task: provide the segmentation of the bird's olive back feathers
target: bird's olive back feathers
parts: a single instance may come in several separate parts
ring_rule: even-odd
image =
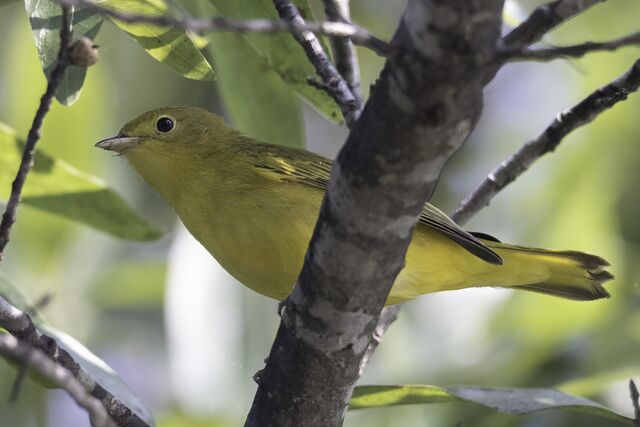
[[[332,162],[327,159],[304,150],[266,144],[260,144],[260,149],[254,153],[255,166],[271,173],[280,175],[281,179],[293,181],[316,187],[322,190],[326,190],[328,184]],[[419,218],[419,223],[432,228],[436,230],[460,245],[473,254],[486,261],[493,264],[502,264],[502,260],[499,255],[471,234],[461,228],[452,220],[441,211],[426,202]]]

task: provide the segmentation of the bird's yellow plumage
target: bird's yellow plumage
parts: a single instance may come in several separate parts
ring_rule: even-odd
[[[280,300],[290,293],[299,273],[329,177],[331,161],[304,150],[256,142],[226,125],[222,119],[203,110],[191,107],[168,107],[147,112],[124,126],[118,136],[101,141],[96,146],[123,154],[128,161],[173,207],[189,230],[219,262],[230,273],[245,285],[262,294]],[[613,277],[603,269],[608,263],[599,257],[574,251],[552,251],[513,246],[500,243],[485,235],[478,237],[466,232],[433,206],[426,204],[406,255],[406,262],[391,291],[388,303],[397,303],[426,293],[480,286],[503,286],[535,291],[573,299],[590,300],[609,296],[601,283]]]

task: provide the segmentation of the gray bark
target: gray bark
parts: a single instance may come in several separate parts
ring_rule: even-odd
[[[439,1],[411,0],[392,42],[392,51],[360,119],[355,124],[333,167],[331,179],[298,283],[291,297],[283,304],[282,321],[265,368],[256,377],[259,385],[246,426],[336,426],[341,425],[360,366],[389,291],[403,264],[404,256],[422,206],[432,193],[442,168],[450,157],[463,143],[476,123],[482,109],[482,88],[494,73],[493,59],[501,24],[502,0],[445,0]]]

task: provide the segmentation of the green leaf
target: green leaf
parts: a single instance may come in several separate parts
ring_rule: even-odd
[[[237,34],[221,34],[212,34],[210,49],[213,55],[219,78],[218,85],[225,105],[230,114],[234,125],[247,135],[261,141],[300,147],[304,140],[301,109],[297,98],[274,72],[268,69],[263,59]]]
[[[620,421],[630,421],[632,420],[596,402],[580,397],[567,394],[555,389],[547,388],[491,388],[460,386],[456,386],[446,389],[452,394],[462,399],[489,407],[499,412],[510,414],[526,414],[555,409],[570,409],[616,419]]]
[[[209,36],[209,51],[213,57],[215,67],[218,73],[217,84],[226,108],[230,115],[234,126],[247,135],[261,141],[285,145],[301,147],[304,139],[300,101],[296,96],[274,71],[269,69],[264,59],[240,35],[232,33],[214,33]],[[198,2],[199,12],[202,16],[211,16],[218,15],[218,11],[208,2]]]
[[[355,388],[350,405],[350,409],[372,408],[406,404],[447,403],[475,403],[506,414],[527,414],[556,409],[569,409],[609,418],[628,424],[632,419],[622,415],[596,402],[581,397],[573,396],[552,388],[490,388],[467,386],[454,386],[444,388],[426,385],[401,385],[397,386],[360,386]]]
[[[182,29],[172,28],[166,28],[144,23],[131,24],[113,19],[114,23],[133,37],[145,50],[151,56],[184,77],[195,80],[214,80],[215,75],[213,70],[196,45],[201,40],[194,36],[196,44],[189,34]],[[165,0],[106,0],[100,4],[119,11],[152,16],[164,15],[170,10]]]
[[[307,83],[307,78],[315,76],[315,69],[309,62],[303,50],[290,33],[263,34],[248,33],[241,35],[262,59],[260,67],[273,71],[293,90],[307,101],[328,118],[336,122],[341,121],[342,117],[337,105],[326,93],[311,86]],[[263,18],[270,19],[279,19],[271,0],[234,1],[224,0],[209,0],[223,16],[235,19]],[[299,0],[296,4],[304,17],[312,17],[311,10],[306,0]],[[214,50],[212,55],[216,56],[218,52]]]
[[[22,195],[22,203],[52,213],[83,223],[97,229],[123,239],[141,241],[155,240],[163,235],[136,214],[123,199],[98,178],[82,172],[60,160],[54,159],[38,149],[35,158],[35,164],[27,179]],[[0,123],[0,198],[7,200],[9,196],[11,185],[21,159],[24,143],[17,138],[13,130]]]
[[[150,411],[145,406],[138,397],[134,395],[121,378],[104,362],[83,345],[71,336],[48,325],[23,291],[17,286],[13,284],[0,272],[0,295],[16,307],[30,314],[34,323],[39,330],[55,340],[59,346],[68,352],[76,363],[98,384],[115,396],[128,407],[133,410],[136,415],[148,424],[154,426],[154,421]]]
[[[360,409],[382,407],[409,404],[444,403],[463,402],[463,400],[452,395],[443,388],[427,385],[376,386],[372,385],[369,386],[360,386],[356,387],[353,393],[349,408],[352,409]]]
[[[211,36],[211,50],[219,75],[219,87],[226,107],[230,114],[235,126],[247,135],[264,142],[301,147],[304,140],[301,109],[297,98],[274,72],[267,67],[264,61],[238,34],[216,34]]]
[[[49,77],[56,63],[60,45],[61,12],[62,10],[58,2],[54,0],[25,0],[26,11],[30,21],[32,31],[39,54],[41,64],[47,77]],[[64,105],[72,105],[80,95],[86,72],[86,67],[69,65],[65,71],[62,82],[56,92],[56,98]],[[103,21],[102,15],[86,10],[78,9],[73,12],[73,35],[74,39],[84,36],[94,39],[98,32]]]

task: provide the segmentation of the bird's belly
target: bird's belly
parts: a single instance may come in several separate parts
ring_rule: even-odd
[[[187,228],[227,271],[244,285],[263,295],[280,300],[286,298],[294,287],[301,268],[317,216],[317,207],[307,205],[303,203],[275,203],[271,200],[262,206],[256,205],[243,207],[230,205],[226,206],[227,212],[214,212],[215,220],[209,215],[205,218],[193,218],[194,214],[180,215]],[[259,196],[251,200],[263,200]]]
[[[287,297],[294,287],[303,263],[304,257],[309,241],[313,224],[304,223],[298,219],[277,226],[273,223],[260,230],[242,230],[238,233],[234,233],[228,240],[228,253],[216,257],[224,268],[242,283],[255,291],[272,298],[281,300]]]

